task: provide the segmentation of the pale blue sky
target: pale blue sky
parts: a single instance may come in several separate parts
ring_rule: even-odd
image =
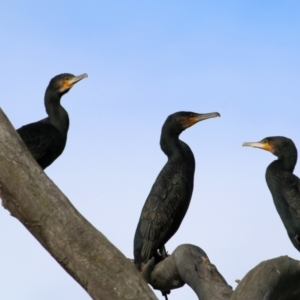
[[[67,1],[4,1],[0,3],[1,71],[2,108],[16,128],[45,117],[43,102],[44,92],[52,76],[65,72],[77,75],[86,72],[89,76],[63,97],[62,103],[69,113],[71,121],[67,145],[64,153],[46,172],[72,202],[79,211],[128,257],[132,257],[133,236],[143,204],[156,177],[167,159],[159,147],[160,128],[169,114],[182,110],[204,113],[218,111],[222,117],[200,123],[184,132],[181,137],[193,150],[196,160],[195,188],[190,207],[179,231],[165,246],[170,253],[181,243],[192,243],[201,247],[230,284],[235,287],[235,279],[241,279],[247,271],[263,260],[286,254],[298,260],[300,256],[290,242],[278,216],[264,178],[265,168],[275,157],[266,152],[240,146],[245,141],[257,141],[267,136],[282,135],[292,138],[300,150],[299,124],[300,64],[300,3],[296,1],[164,1]],[[88,295],[51,257],[18,221],[12,218],[3,208],[0,212],[0,262],[1,298],[12,300],[89,299]],[[187,287],[172,292],[170,299],[196,299],[195,294]],[[300,168],[296,167],[295,173],[300,175]]]

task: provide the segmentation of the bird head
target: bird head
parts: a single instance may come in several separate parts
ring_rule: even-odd
[[[258,142],[245,142],[244,141],[243,146],[248,146],[256,148],[259,148],[270,152],[276,156],[279,157],[289,149],[294,148],[292,149],[296,149],[296,148],[292,140],[288,138],[281,136],[273,136],[271,137],[267,137],[262,140]]]
[[[211,118],[220,116],[220,114],[216,112],[203,114],[200,114],[192,112],[188,112],[180,111],[182,112],[177,112],[169,116],[168,117],[165,122],[163,128],[169,128],[174,130],[178,133],[180,133],[184,130],[188,128],[201,121]]]
[[[64,73],[59,75],[58,75],[51,79],[49,84],[48,88],[57,92],[62,95],[66,93],[78,82],[88,76],[85,72],[84,74],[77,76],[72,75],[74,74]]]

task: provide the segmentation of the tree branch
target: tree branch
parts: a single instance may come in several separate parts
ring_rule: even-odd
[[[154,259],[150,260],[143,271],[143,275],[146,281],[155,289],[166,291],[182,287],[186,283],[190,286],[201,300],[243,300],[247,299],[252,300],[300,300],[300,261],[284,256],[265,261],[261,263],[247,273],[234,292],[214,265],[211,264],[205,252],[197,246],[188,244],[184,244],[177,247],[171,255],[164,260],[155,265]]]
[[[0,110],[0,194],[5,208],[25,226],[42,245],[57,261],[89,294],[94,299],[157,299],[139,273],[117,248],[116,248],[74,208],[70,202],[47,176],[35,161],[1,109]]]
[[[260,299],[267,300],[300,300],[300,261],[295,260],[287,256],[282,256],[280,257],[262,262],[253,269],[249,271],[237,287],[230,300]]]
[[[201,300],[286,300],[300,300],[300,262],[288,257],[281,257],[263,262],[250,271],[239,284],[234,292],[213,264],[211,264],[205,252],[197,246],[186,244],[180,246],[166,259],[155,265],[154,260],[150,260],[143,273],[145,281],[128,259],[116,248],[74,208],[70,202],[47,176],[34,160],[24,144],[0,108],[0,194],[4,207],[26,227],[42,245],[58,262],[90,295],[94,300],[103,299],[107,300],[122,299],[157,299],[145,282],[148,281],[155,289],[166,291],[182,287],[186,283],[190,286]]]
[[[145,267],[143,274],[147,282],[152,285],[154,289],[165,291],[181,287],[186,283],[192,288],[197,295],[199,299],[204,300],[206,299],[223,300],[229,299],[232,293],[232,288],[230,287],[214,265],[210,263],[209,259],[205,252],[200,248],[194,245],[188,244],[183,244],[176,248],[171,255],[156,265],[155,264],[153,258]]]

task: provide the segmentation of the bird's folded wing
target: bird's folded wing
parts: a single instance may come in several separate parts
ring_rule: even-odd
[[[150,253],[152,249],[158,248],[162,241],[164,241],[166,236],[171,227],[179,207],[180,203],[175,199],[181,196],[181,190],[176,183],[178,180],[174,179],[166,183],[166,181],[162,182],[158,185],[154,184],[150,193],[147,199],[141,215],[141,221],[140,232],[144,239],[142,254],[142,258],[150,257]]]
[[[285,183],[282,192],[289,206],[290,210],[292,214],[295,218],[300,219],[300,181],[298,177],[294,175],[291,176],[293,177],[284,178]]]
[[[36,122],[37,123],[32,123],[24,126],[18,129],[17,131],[20,136],[30,151],[33,156],[37,161],[43,158],[47,153],[50,147],[55,147],[57,135],[57,131],[58,131],[55,127],[51,125],[46,123]]]

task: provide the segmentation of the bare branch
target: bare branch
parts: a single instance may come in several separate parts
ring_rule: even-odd
[[[186,283],[190,286],[201,300],[211,299],[218,300],[224,300],[229,299],[232,293],[232,288],[230,287],[214,265],[210,263],[209,259],[204,251],[200,248],[194,245],[188,244],[184,244],[177,247],[171,255],[155,266],[153,259],[148,263],[143,273],[145,278],[154,288],[162,291],[166,291],[178,288],[182,286]]]
[[[146,282],[141,275],[124,255],[116,248],[74,208],[70,202],[47,176],[34,160],[24,144],[15,131],[0,108],[0,194],[4,207],[26,227],[42,245],[60,264],[89,294],[94,300],[103,299],[107,300],[116,299],[157,299],[146,283],[147,280],[155,289],[166,291],[182,287],[186,283],[190,286],[201,300],[286,300],[300,300],[300,262],[288,257],[281,257],[263,262],[248,273],[234,292],[213,264],[211,264],[205,252],[197,246],[186,244],[179,246],[168,258],[157,264],[152,259],[147,265],[143,273]]]
[[[280,257],[262,262],[249,272],[238,285],[230,300],[250,300],[254,299],[273,300],[300,300],[300,261],[295,260],[286,256]]]
[[[152,259],[145,267],[143,273],[144,279],[156,289],[163,291],[167,291],[181,287],[186,283],[190,286],[201,300],[268,300],[296,300],[300,299],[300,261],[285,256],[272,259],[261,263],[251,270],[239,284],[234,292],[214,265],[211,264],[206,254],[203,250],[196,246],[188,244],[184,244],[177,247],[171,255],[157,264]]]
[[[70,202],[47,176],[37,164],[0,108],[0,195],[3,202],[3,206],[27,228],[42,245],[79,284],[86,290],[93,299],[157,299],[139,273],[117,248],[116,248],[74,208]]]

